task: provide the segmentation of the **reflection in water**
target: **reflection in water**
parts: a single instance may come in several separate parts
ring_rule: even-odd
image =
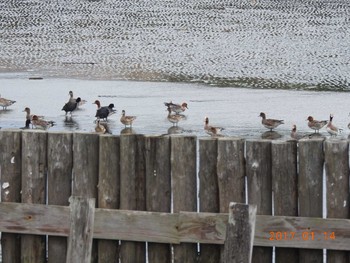
[[[278,139],[282,137],[282,135],[275,131],[268,131],[264,132],[261,136],[262,139],[269,139],[273,140]]]
[[[8,114],[9,114],[14,110],[10,109],[1,109],[0,111],[0,115],[5,114],[3,115]]]
[[[79,124],[78,122],[74,120],[72,116],[65,116],[64,125],[64,126],[70,130],[78,130],[79,128]]]
[[[108,122],[103,120],[97,120],[96,122],[95,131],[99,133],[105,133],[112,134],[112,132],[110,128],[110,126]]]
[[[179,134],[184,132],[184,129],[178,126],[173,126],[169,128],[167,132],[169,134]]]
[[[326,136],[322,134],[321,134],[318,132],[313,132],[315,133],[311,133],[304,136],[304,138],[311,138],[309,139],[314,138],[326,138]]]
[[[120,133],[121,134],[125,135],[128,134],[136,134],[136,132],[133,128],[127,127],[123,129],[122,129]]]

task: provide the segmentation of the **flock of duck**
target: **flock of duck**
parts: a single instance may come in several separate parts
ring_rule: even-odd
[[[107,106],[101,106],[100,101],[96,99],[94,103],[97,107],[95,124],[96,122],[95,131],[99,133],[108,133],[107,121],[109,117],[117,112],[113,103],[112,103]],[[316,120],[311,116],[307,117],[308,127],[314,130],[315,134],[318,134],[320,129],[326,127],[327,132],[332,136],[336,136],[342,132],[342,129],[337,128],[333,123],[333,115],[331,114],[328,120]],[[188,107],[187,103],[178,104],[171,102],[164,102],[168,112],[167,119],[173,126],[177,126],[180,121],[186,119],[186,116],[183,114]],[[32,114],[30,108],[27,107],[22,111],[26,112],[25,129],[30,128],[30,124],[33,128],[42,129],[47,129],[55,125],[54,121],[45,120],[44,116]],[[69,100],[62,106],[62,111],[65,111],[65,115],[72,115],[72,112],[87,102],[79,97],[74,98],[72,91],[69,91]],[[261,112],[259,117],[262,117],[261,124],[271,132],[280,125],[284,124],[284,120],[282,120],[267,118],[265,113]],[[209,125],[209,118],[205,116],[204,123],[204,131],[211,136],[224,136],[220,133],[224,128]],[[133,122],[136,120],[137,116],[127,116],[124,109],[119,120],[126,127],[132,127]],[[3,98],[0,95],[0,106],[5,110],[17,101]],[[291,132],[291,137],[295,139],[300,139],[309,135],[298,134],[297,131],[296,125],[293,125]]]
[[[92,103],[97,105],[96,116],[96,124],[95,131],[101,133],[105,133],[108,131],[107,126],[107,121],[108,117],[117,112],[114,108],[114,104],[112,103],[107,106],[101,106],[99,99]],[[46,120],[44,116],[39,115],[31,113],[31,108],[27,107],[22,111],[26,113],[25,124],[24,129],[29,129],[30,127],[40,129],[47,129],[55,125],[55,121]],[[66,116],[73,113],[77,108],[86,103],[86,100],[82,100],[80,97],[74,98],[72,91],[69,91],[69,100],[63,105],[62,109],[65,113]],[[129,126],[131,127],[133,122],[136,118],[136,116],[128,116],[125,114],[125,110],[122,110],[122,114],[120,120],[121,123],[125,125],[125,127]],[[0,106],[5,110],[10,106],[14,104],[16,101],[0,97]]]

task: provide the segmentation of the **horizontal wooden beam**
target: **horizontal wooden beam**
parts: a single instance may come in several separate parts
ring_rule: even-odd
[[[177,244],[182,242],[216,244],[224,244],[228,214],[183,212],[170,214],[166,213],[104,209],[96,208],[94,224],[94,238],[165,243],[173,243]],[[256,246],[301,248],[320,249],[325,248],[335,250],[350,250],[350,219],[331,219],[296,217],[274,216],[257,215],[254,242]],[[68,206],[50,206],[37,204],[7,203],[2,202],[0,206],[0,232],[62,236],[69,236],[70,226],[69,220],[70,210]]]

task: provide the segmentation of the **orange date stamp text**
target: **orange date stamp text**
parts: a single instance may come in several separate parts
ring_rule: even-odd
[[[289,232],[285,231],[286,232],[280,231],[270,231],[268,236],[267,239],[271,241],[284,241],[288,240],[289,241],[295,240],[306,241],[312,241],[331,240],[335,240],[336,238],[335,232],[325,232],[305,231],[298,232],[288,231]]]

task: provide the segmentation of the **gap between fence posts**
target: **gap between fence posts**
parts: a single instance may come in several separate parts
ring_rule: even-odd
[[[252,258],[253,245],[254,239],[256,217],[257,207],[256,205],[249,205],[231,202],[229,206],[229,218],[227,226],[223,257],[220,263],[250,263]]]

